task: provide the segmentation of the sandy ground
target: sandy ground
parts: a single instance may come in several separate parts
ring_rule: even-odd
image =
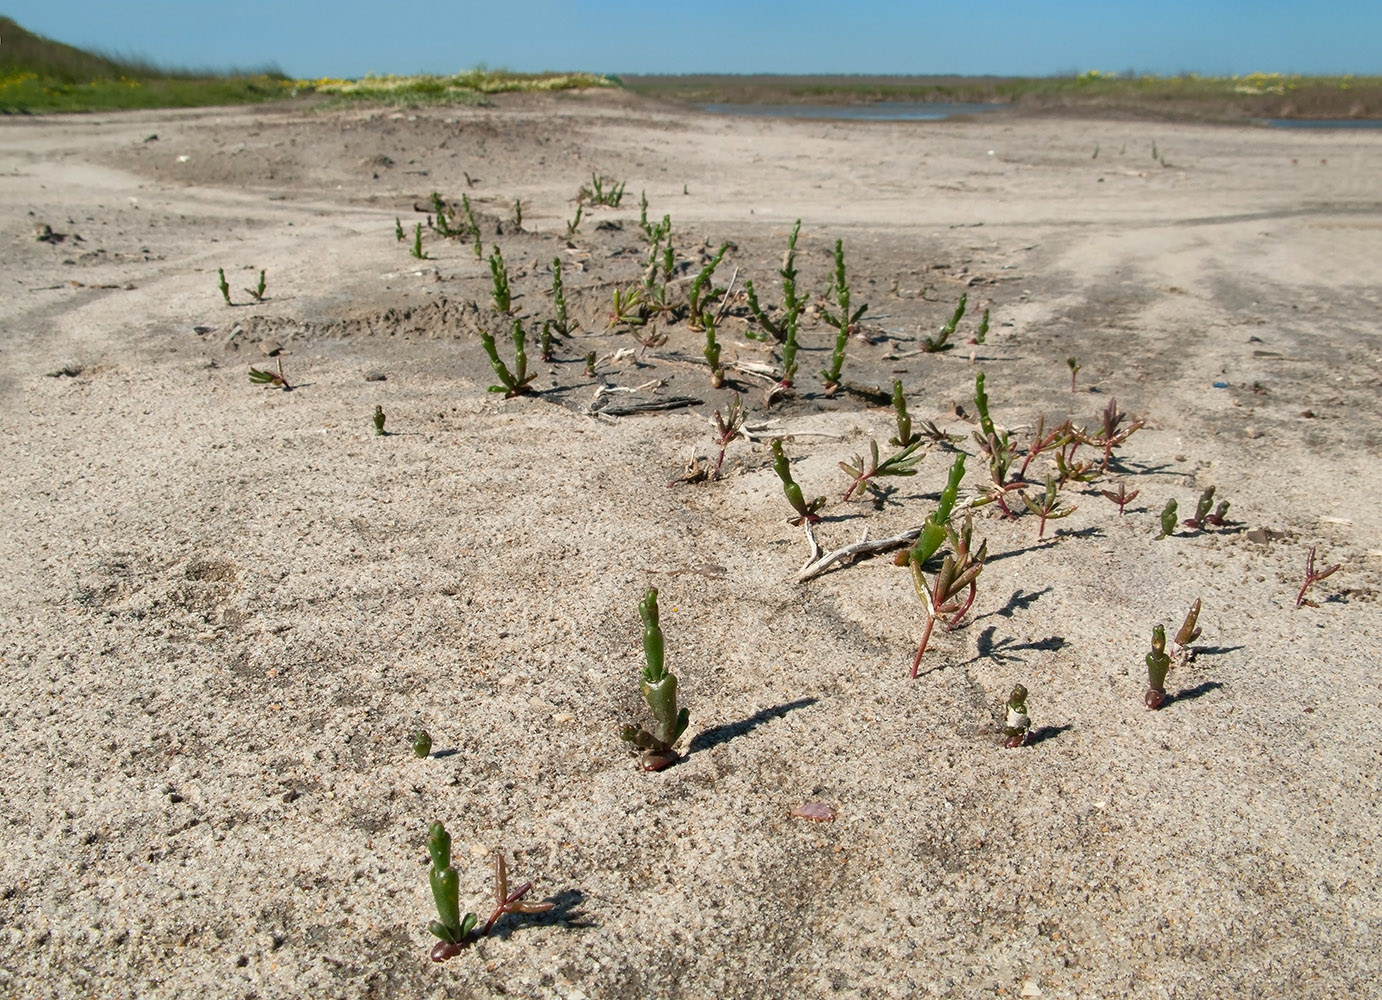
[[[1366,996],[1382,983],[1379,778],[1382,379],[1382,135],[1007,117],[940,124],[801,123],[700,116],[618,94],[504,99],[489,108],[315,112],[301,106],[0,121],[0,460],[0,831],[0,995],[21,997]],[[741,372],[712,392],[695,332],[673,323],[658,347],[606,326],[613,288],[636,281],[645,249],[635,224],[642,189],[654,218],[670,213],[681,272],[731,240],[719,277],[750,278],[771,302],[787,232],[800,216],[802,284],[824,293],[834,240],[843,239],[868,342],[851,343],[846,380],[906,385],[913,415],[971,440],[974,372],[985,371],[995,420],[1024,440],[1038,417],[1089,424],[1110,399],[1148,422],[1119,452],[1115,477],[1141,492],[1124,517],[1092,487],[1067,491],[1078,510],[1037,541],[1036,518],[977,514],[990,553],[966,627],[935,635],[916,682],[905,676],[925,619],[907,573],[880,556],[794,583],[809,550],[771,470],[767,439],[781,435],[806,494],[831,497],[815,533],[828,548],[917,526],[933,507],[951,457],[938,449],[880,503],[843,503],[842,461],[893,434],[891,411],[820,391],[832,330],[808,317],[797,396],[767,409],[763,382]],[[490,310],[488,268],[465,242],[426,237],[426,262],[394,239],[432,192],[471,198],[530,318],[549,316],[550,260],[560,255],[579,331],[538,368],[537,396],[497,396],[475,332],[506,327]],[[517,919],[446,965],[429,963],[426,827],[439,818],[454,835],[464,904],[488,914],[491,851],[555,910]],[[638,597],[658,586],[669,660],[692,716],[681,764],[642,774],[615,732],[640,720]],[[1142,704],[1150,626],[1175,626],[1194,597],[1203,598],[1201,653],[1170,676],[1171,704],[1151,713]],[[668,488],[693,454],[713,454],[709,413],[738,388],[759,433],[730,445],[722,481]],[[1173,497],[1186,515],[1205,486],[1231,502],[1229,527],[1154,540],[1158,511]],[[1039,743],[1013,752],[999,747],[998,709],[1014,682],[1026,683]],[[568,246],[565,225],[592,170],[628,181],[622,208],[591,210]],[[734,304],[720,327],[727,361],[772,363]],[[588,412],[596,403],[690,395],[703,402],[672,412],[616,417]],[[970,300],[955,352],[915,353],[964,292]],[[1310,545],[1341,570],[1315,587],[1318,608],[1293,606]],[[276,340],[291,393],[248,382]],[[226,307],[215,287],[220,266],[239,304],[264,268],[267,301]],[[817,825],[789,814],[808,799],[831,803],[839,818]],[[965,344],[983,307],[993,314],[987,345]],[[984,486],[984,461],[972,457],[961,499]],[[424,725],[435,754],[415,759],[409,733]]]

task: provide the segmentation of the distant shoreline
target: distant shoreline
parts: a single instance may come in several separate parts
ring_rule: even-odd
[[[1033,114],[1056,113],[1169,120],[1246,123],[1271,119],[1382,121],[1382,77],[1291,77],[1274,74],[1254,74],[1243,77],[1155,77],[1119,76],[1092,72],[1073,77],[802,75],[623,75],[618,78],[626,90],[679,104],[848,106],[890,101],[1008,105],[1014,111]]]

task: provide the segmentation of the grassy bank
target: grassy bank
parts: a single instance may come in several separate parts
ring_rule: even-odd
[[[1078,76],[1033,78],[934,76],[728,76],[708,75],[623,77],[624,86],[638,93],[680,102],[767,104],[790,103],[850,104],[883,101],[961,102],[997,102],[1036,112],[1058,111],[1224,121],[1270,118],[1319,119],[1382,119],[1382,77],[1311,77],[1258,73],[1243,77],[1159,76],[1117,75],[1092,71]]]
[[[216,73],[164,69],[138,60],[116,59],[75,48],[28,32],[11,19],[0,17],[0,113],[13,114],[92,111],[135,108],[188,107],[251,103],[318,94],[332,102],[360,101],[400,105],[477,103],[490,94],[517,91],[550,91],[614,85],[610,79],[592,74],[516,74],[501,70],[474,70],[452,75],[372,76],[357,80],[333,79],[295,80],[274,68]]]

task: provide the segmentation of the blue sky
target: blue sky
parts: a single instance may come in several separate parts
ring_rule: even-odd
[[[675,3],[652,0],[394,0],[10,0],[0,0],[0,11],[34,32],[68,43],[119,55],[138,55],[169,66],[222,69],[274,64],[296,77],[459,71],[479,64],[525,71],[577,69],[613,73],[731,72],[1043,75],[1076,71],[1231,74],[1255,72],[1382,74],[1382,4],[1381,0],[1125,2],[1121,0],[917,0],[799,0],[793,3],[717,0]]]

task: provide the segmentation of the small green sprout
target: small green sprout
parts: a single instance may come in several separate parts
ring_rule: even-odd
[[[721,348],[716,338],[716,328],[713,314],[707,312],[701,318],[701,323],[705,336],[705,344],[703,350],[703,354],[710,368],[710,380],[713,388],[722,388],[724,381],[724,373],[720,363]]]
[[[588,377],[594,377],[596,373],[597,352],[593,351],[589,351],[585,356],[585,365],[584,374]]]
[[[397,243],[405,241],[406,236],[399,217],[396,217],[395,222],[395,234]]]
[[[553,356],[552,321],[544,319],[539,334],[540,360],[545,363],[551,361]]]
[[[977,345],[984,345],[990,328],[990,311],[986,308],[974,336],[970,342]]]
[[[828,309],[822,310],[822,315],[828,324],[836,328],[837,334],[830,367],[820,373],[827,395],[832,395],[839,388],[848,337],[868,307],[865,305],[851,311],[851,293],[847,280],[842,240],[837,239],[834,252],[835,265],[830,288],[827,293],[827,298],[834,297],[839,313],[833,313]]]
[[[477,261],[483,258],[483,248],[481,230],[476,220],[467,194],[462,193],[462,209],[466,219],[467,228],[473,237],[473,252]]]
[[[431,752],[433,744],[429,733],[424,729],[420,729],[413,735],[412,745],[412,749],[415,756],[419,758],[425,758],[429,756]]]
[[[1306,598],[1306,592],[1313,584],[1330,576],[1341,568],[1343,564],[1336,564],[1320,572],[1315,571],[1314,566],[1316,547],[1312,546],[1307,557],[1304,581],[1297,596],[1295,607],[1308,606],[1318,608],[1318,604],[1314,601]]]
[[[770,443],[774,457],[773,468],[782,483],[784,495],[798,516],[790,522],[795,525],[814,523],[821,519],[818,512],[825,503],[825,497],[818,497],[809,504],[805,502],[801,489],[791,476],[789,462],[783,450],[781,438],[776,438]]]
[[[506,398],[535,391],[529,386],[537,374],[527,373],[527,357],[525,349],[525,334],[521,320],[515,317],[512,328],[512,335],[515,351],[515,371],[511,371],[498,355],[493,335],[482,329],[480,335],[482,345],[501,384],[489,386],[487,391],[504,393]]]
[[[223,268],[218,268],[218,286],[225,302],[228,306],[233,304],[230,295],[230,289]]]
[[[912,421],[908,413],[902,384],[901,380],[893,380],[892,403],[895,414],[897,433],[895,437],[889,439],[888,443],[900,447],[905,447],[921,440],[921,436],[912,432]]]
[[[1020,491],[1019,495],[1026,507],[1040,519],[1038,540],[1044,536],[1045,525],[1048,520],[1064,518],[1075,512],[1078,509],[1074,506],[1061,507],[1058,497],[1058,488],[1054,477],[1047,473],[1044,493],[1035,501],[1027,495],[1025,491]]]
[[[413,244],[410,250],[410,255],[416,259],[423,260],[430,259],[428,253],[422,249],[422,223],[417,223],[415,229]]]
[[[435,217],[435,222],[429,216],[429,224],[441,237],[463,236],[465,232],[464,228],[458,229],[453,228],[447,219],[446,214],[447,207],[439,193],[434,191],[431,195],[432,206]]]
[[[376,436],[386,436],[385,426],[386,416],[381,405],[376,405],[373,415],[373,425]]]
[[[462,918],[459,905],[459,875],[451,865],[451,838],[440,821],[431,823],[427,844],[431,863],[429,882],[439,919],[429,923],[428,931],[440,940],[431,953],[432,960],[439,962],[454,956],[470,943],[478,918],[476,914],[468,912]]]
[[[567,222],[566,231],[566,236],[569,238],[575,235],[579,229],[583,214],[583,206],[578,203],[574,218]]]
[[[249,379],[252,383],[274,388],[280,388],[287,392],[292,388],[283,372],[281,357],[278,361],[277,372],[266,371],[250,367],[249,372]]]
[[[961,295],[956,308],[951,317],[940,329],[934,338],[923,338],[922,351],[926,353],[936,353],[950,350],[954,345],[948,343],[965,311],[967,304],[967,293]]]
[[[950,517],[957,498],[959,486],[964,474],[965,454],[961,452],[956,455],[948,474],[947,484],[942,490],[937,510],[927,517],[915,543],[907,555],[907,560],[919,567],[934,555],[945,541]]]
[[[260,269],[257,285],[254,289],[248,288],[243,289],[257,302],[263,302],[266,286],[265,271]]]
[[[632,286],[626,289],[615,288],[613,292],[613,310],[608,328],[612,328],[619,325],[638,326],[646,324],[649,318],[649,310],[643,298],[644,288]]]
[[[1026,703],[1028,692],[1024,685],[1018,684],[1013,689],[1006,703],[1003,731],[1005,738],[1004,747],[1009,748],[1019,748],[1026,743],[1030,735],[1031,724]]]
[[[919,438],[886,459],[880,462],[878,444],[870,438],[870,458],[867,463],[860,455],[853,456],[851,463],[839,462],[839,467],[853,479],[841,500],[846,502],[858,491],[861,496],[864,491],[878,492],[878,487],[874,480],[879,477],[888,476],[906,477],[916,475],[916,465],[924,458],[926,453],[916,454],[917,450],[926,442]]]
[[[488,259],[492,281],[491,298],[496,311],[506,315],[511,313],[513,304],[507,272],[500,248],[496,245]]]
[[[689,710],[677,707],[677,678],[664,668],[664,638],[660,627],[656,588],[649,588],[638,607],[643,626],[642,636],[646,665],[641,674],[640,690],[655,719],[652,731],[634,725],[624,726],[620,737],[643,751],[642,768],[648,771],[659,771],[675,763],[679,757],[674,748],[689,723]]]
[[[1103,449],[1104,455],[1101,470],[1106,472],[1111,461],[1114,448],[1120,446],[1145,425],[1145,418],[1134,418],[1125,428],[1121,425],[1128,415],[1118,409],[1116,398],[1111,398],[1100,416],[1100,432],[1096,435],[1081,434],[1080,438],[1083,443]]]
[[[782,280],[783,294],[780,319],[771,319],[760,305],[752,281],[745,280],[745,290],[750,311],[763,333],[757,334],[751,331],[747,334],[750,338],[762,340],[769,336],[782,346],[781,355],[784,373],[778,384],[777,392],[791,389],[796,372],[797,334],[800,315],[806,303],[797,296],[796,281],[798,273],[795,264],[796,246],[802,221],[797,219],[790,233],[782,267],[778,270]]]
[[[1140,491],[1135,489],[1129,492],[1126,488],[1126,483],[1120,481],[1117,485],[1117,492],[1109,490],[1100,490],[1102,495],[1118,506],[1120,516],[1125,514],[1125,507],[1137,497]]]
[[[574,328],[574,324],[568,319],[567,305],[564,293],[563,277],[560,257],[553,257],[553,266],[552,294],[554,314],[553,328],[559,335],[568,336]]]
[[[747,409],[742,406],[739,395],[735,393],[732,398],[723,417],[718,409],[714,411],[713,417],[716,428],[716,442],[719,447],[719,452],[709,478],[713,480],[718,480],[728,445],[740,436],[748,414]]]
[[[694,329],[712,309],[714,301],[725,294],[726,289],[715,287],[712,280],[714,272],[726,253],[730,243],[726,242],[721,244],[717,252],[698,274],[688,290],[688,304],[690,312],[690,325]]]
[[[967,514],[963,528],[957,533],[948,525],[943,529],[954,554],[947,554],[933,581],[927,581],[915,548],[909,554],[908,562],[916,592],[925,606],[927,620],[921,641],[911,667],[910,678],[915,679],[935,624],[939,621],[952,630],[971,608],[976,594],[976,580],[982,571],[987,552],[986,540],[975,553],[971,551],[972,514]]]
[[[1160,516],[1161,533],[1156,536],[1157,540],[1173,535],[1177,526],[1177,501],[1173,498],[1168,500]]]
[[[1144,702],[1149,709],[1157,710],[1166,702],[1165,681],[1171,665],[1170,657],[1165,652],[1166,641],[1164,627],[1158,623],[1153,630],[1151,650],[1145,658],[1148,671],[1148,688],[1144,696]]]
[[[1067,358],[1067,365],[1070,370],[1070,392],[1076,392],[1076,377],[1078,372],[1082,367],[1074,356]]]
[[[1194,651],[1191,647],[1191,643],[1201,635],[1201,630],[1197,625],[1197,621],[1201,608],[1201,601],[1198,597],[1189,609],[1182,625],[1173,638],[1173,654],[1179,663],[1187,663],[1194,659]]]
[[[516,230],[522,231],[523,208],[521,200],[516,197],[513,204],[512,219],[513,225]]]

